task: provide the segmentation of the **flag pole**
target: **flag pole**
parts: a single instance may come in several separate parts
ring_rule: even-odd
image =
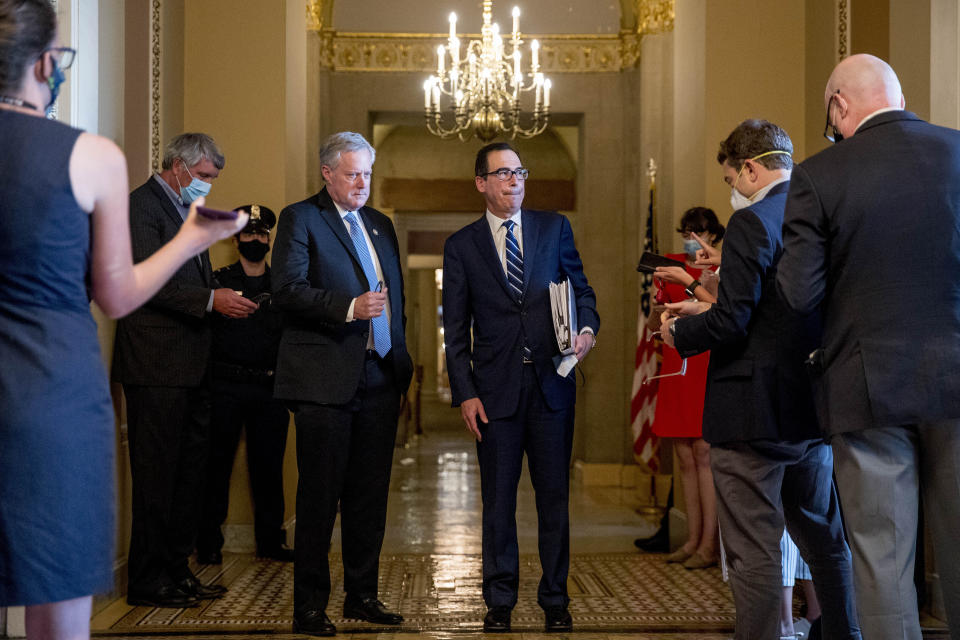
[[[643,515],[661,515],[664,509],[659,503],[656,488],[656,475],[659,470],[659,439],[652,431],[658,386],[656,382],[644,384],[643,380],[656,374],[659,367],[659,346],[652,341],[650,333],[646,326],[647,320],[653,311],[653,279],[650,273],[642,273],[640,277],[640,302],[638,310],[638,342],[635,361],[635,372],[631,405],[631,420],[635,438],[634,445],[635,456],[641,468],[650,473],[650,493],[647,505],[639,507],[636,511]],[[657,164],[651,157],[647,164],[647,175],[649,179],[649,196],[648,213],[644,229],[643,251],[657,252],[655,215]]]

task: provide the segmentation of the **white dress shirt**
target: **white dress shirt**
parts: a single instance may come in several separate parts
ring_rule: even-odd
[[[512,214],[506,219],[498,217],[487,209],[486,216],[500,260],[504,270],[504,274],[507,275],[506,248],[506,235],[507,229],[502,225],[509,220],[515,223],[513,232],[521,252],[521,258],[523,253],[523,243],[522,220],[521,211],[519,210]]]
[[[855,132],[866,122],[872,118],[883,113],[894,111],[903,111],[904,109],[897,107],[885,107],[877,110],[869,114],[860,121],[856,127]]]

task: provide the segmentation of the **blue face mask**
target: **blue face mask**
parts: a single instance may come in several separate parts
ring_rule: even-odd
[[[51,93],[51,97],[45,108],[45,112],[48,117],[51,113],[56,100],[59,94],[60,88],[65,79],[65,75],[59,64],[57,63],[56,59],[52,59],[53,71],[47,83]]]
[[[201,196],[206,197],[209,193],[211,189],[211,184],[192,176],[192,175],[187,167],[187,172],[190,176],[192,180],[187,187],[183,187],[180,183],[179,178],[177,178],[178,186],[180,186],[180,197],[184,204],[188,205]],[[185,162],[184,167],[186,168]]]
[[[695,256],[697,251],[701,248],[700,244],[694,239],[691,238],[684,241],[683,248],[686,254],[691,256]]]

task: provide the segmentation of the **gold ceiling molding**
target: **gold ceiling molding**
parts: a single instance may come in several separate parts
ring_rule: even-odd
[[[308,29],[314,31],[319,31],[330,24],[330,13],[332,10],[332,0],[307,0],[306,4]]]
[[[674,29],[675,6],[674,0],[634,0],[636,17],[636,30],[639,35],[657,34],[670,32]]]
[[[321,41],[320,63],[325,68],[342,72],[418,72],[431,73],[437,69],[436,46],[446,43],[447,34],[361,33],[338,33],[328,28],[319,33]],[[631,34],[617,35],[562,35],[537,35],[540,42],[540,70],[544,73],[582,73],[615,72],[634,67],[639,59],[639,49],[636,37]],[[481,37],[476,34],[461,36],[466,39]]]
[[[308,29],[320,37],[320,63],[323,68],[341,72],[433,72],[437,66],[436,50],[438,45],[446,44],[448,34],[339,32],[331,27],[333,0],[306,0]],[[640,40],[642,36],[670,32],[674,26],[674,0],[629,0],[633,7],[636,29],[625,30],[618,34],[579,34],[539,35],[541,71],[547,74],[615,72],[636,68],[640,59]],[[480,38],[479,33],[463,38]]]

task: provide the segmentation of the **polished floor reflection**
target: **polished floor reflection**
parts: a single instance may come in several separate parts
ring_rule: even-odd
[[[664,563],[661,556],[640,554],[632,547],[633,538],[652,534],[656,525],[638,514],[635,491],[613,487],[571,487],[571,608],[578,632],[559,636],[542,634],[542,613],[535,603],[538,573],[535,499],[526,470],[520,482],[517,516],[521,556],[520,602],[514,612],[515,633],[496,637],[529,640],[550,637],[651,640],[724,638],[732,628],[732,599],[717,570],[689,571]],[[433,404],[425,414],[426,433],[396,451],[381,568],[381,598],[406,616],[403,628],[382,633],[374,626],[339,620],[342,593],[332,599],[327,611],[342,630],[341,637],[364,638],[421,637],[436,638],[482,638],[483,602],[480,594],[481,506],[475,444],[460,423],[458,411]],[[190,611],[133,607],[118,599],[95,617],[94,628],[97,636],[134,638],[199,637],[237,638],[253,633],[288,639],[292,609],[292,566],[228,554],[222,567],[198,567],[201,579],[229,585],[227,597]],[[333,557],[334,581],[342,583],[339,557]],[[339,531],[337,527],[331,553],[339,556]]]
[[[413,439],[407,448],[399,450],[393,470],[384,553],[481,554],[480,512],[481,508],[479,468],[477,464],[475,442],[461,425],[458,411],[433,406],[429,414],[433,424],[423,437]],[[637,514],[635,491],[611,487],[580,487],[574,484],[571,489],[571,553],[633,552],[632,539],[652,533],[655,529],[653,523]],[[528,474],[525,467],[518,492],[517,521],[521,553],[535,554],[537,550],[537,525],[535,501]]]

